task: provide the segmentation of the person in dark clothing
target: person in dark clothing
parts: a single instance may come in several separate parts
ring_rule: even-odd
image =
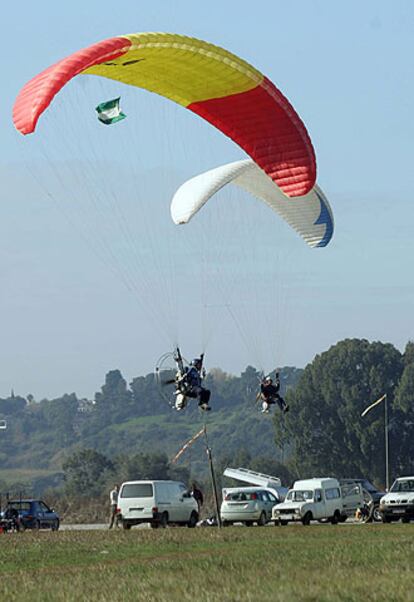
[[[176,410],[183,409],[182,396],[199,400],[198,404],[201,409],[205,411],[210,411],[209,401],[211,393],[210,390],[206,389],[202,386],[202,381],[205,375],[203,369],[203,354],[198,358],[194,359],[189,367],[185,367],[184,372],[177,381]]]
[[[262,390],[260,396],[262,400],[262,413],[269,413],[270,409],[270,405],[278,404],[282,412],[287,412],[289,408],[284,399],[279,395],[280,385],[279,373],[277,371],[275,377],[275,382],[269,377],[267,377],[262,381],[260,389]]]
[[[192,483],[192,489],[191,487],[190,493],[195,500],[196,500],[198,506],[198,510],[199,518],[201,514],[201,510],[204,500],[202,491],[198,488],[195,482]]]
[[[19,531],[21,528],[21,523],[19,513],[17,509],[10,505],[8,505],[4,513],[3,517],[7,522],[7,526],[10,530]]]

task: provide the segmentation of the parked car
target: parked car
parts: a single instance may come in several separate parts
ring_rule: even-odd
[[[195,527],[199,519],[197,502],[189,493],[185,485],[181,482],[163,480],[129,481],[122,484],[119,492],[117,512],[119,521],[124,529],[129,529],[134,525],[149,522],[152,528],[165,527],[169,524],[186,525],[190,527]]]
[[[52,509],[48,507],[46,503],[41,500],[35,499],[21,499],[16,500],[9,500],[3,513],[5,517],[14,515],[16,524],[19,530],[49,528],[56,532],[59,529],[60,523],[59,515]]]
[[[344,479],[340,479],[341,485],[346,484],[357,483],[361,485],[364,493],[364,497],[365,503],[370,509],[370,517],[375,521],[380,522],[382,519],[379,509],[380,499],[385,495],[385,491],[380,490],[375,487],[368,479],[364,478],[348,478]]]
[[[284,502],[278,505],[273,508],[272,517],[276,524],[285,525],[289,522],[301,522],[305,525],[309,525],[312,520],[329,520],[333,525],[339,522],[344,511],[343,506],[343,500],[339,483],[337,479],[331,478],[311,478],[313,479],[301,480],[295,482],[292,489],[289,490]]]
[[[223,499],[220,512],[221,518],[223,525],[230,525],[236,522],[241,522],[250,527],[255,521],[261,527],[271,520],[272,512],[273,507],[280,502],[274,492],[269,489],[258,487],[239,487],[237,488],[227,488],[223,489],[222,494]]]
[[[394,482],[389,492],[381,498],[379,509],[384,523],[389,523],[401,519],[403,523],[407,523],[414,519],[414,476],[397,478]]]

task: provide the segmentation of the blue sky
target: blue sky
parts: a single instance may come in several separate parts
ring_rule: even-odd
[[[32,147],[12,128],[11,109],[16,95],[25,82],[47,66],[78,49],[111,36],[138,31],[168,31],[194,36],[218,44],[246,59],[268,76],[289,98],[308,128],[318,157],[318,182],[332,203],[336,227],[333,242],[316,256],[288,232],[277,233],[286,248],[278,252],[281,283],[287,291],[267,331],[253,316],[261,312],[260,281],[246,271],[255,269],[253,256],[238,280],[253,285],[256,292],[243,300],[250,306],[239,320],[251,323],[244,333],[260,341],[276,335],[283,340],[275,363],[302,366],[339,339],[352,336],[390,342],[402,350],[412,334],[414,291],[412,272],[414,211],[412,201],[414,174],[412,167],[413,48],[414,6],[411,2],[352,1],[345,3],[324,1],[268,2],[172,2],[127,0],[120,4],[96,2],[23,2],[3,8],[3,83],[0,101],[0,172],[2,176],[2,201],[0,211],[0,307],[2,342],[0,353],[0,396],[6,396],[12,387],[21,394],[32,393],[36,398],[51,397],[75,390],[80,395],[93,395],[110,369],[119,368],[127,379],[151,371],[158,356],[168,349],[169,342],[147,317],[152,289],[147,289],[146,310],[88,247],[47,195],[41,193],[27,167]],[[141,95],[138,147],[155,140],[148,154],[139,153],[139,182],[128,182],[144,197],[150,192],[162,203],[179,183],[201,170],[244,157],[239,149],[180,109],[167,106],[150,95]],[[237,330],[226,313],[218,310],[208,328],[215,330],[207,350],[208,364],[236,373],[256,359],[238,338]],[[200,341],[184,327],[180,335],[189,355],[195,355]],[[195,324],[185,285],[181,280],[174,302],[182,304]],[[276,269],[269,250],[268,263],[257,252],[257,272]],[[189,234],[190,243],[209,230],[202,223]],[[266,214],[257,208],[258,225],[267,232]],[[224,304],[210,294],[215,285],[210,282],[209,304]],[[150,270],[153,257],[139,269]],[[129,109],[128,126],[137,118]],[[289,256],[292,273],[286,276]],[[88,148],[86,136],[79,148]],[[126,205],[130,200],[126,187],[124,194]],[[176,288],[170,275],[169,288]],[[264,361],[269,369],[274,359]],[[262,352],[271,348],[264,342]]]

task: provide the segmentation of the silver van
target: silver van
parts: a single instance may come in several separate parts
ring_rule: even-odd
[[[134,525],[149,522],[152,528],[165,527],[169,524],[187,525],[189,527],[195,527],[199,519],[197,502],[189,493],[184,483],[180,482],[164,480],[144,480],[140,481],[129,481],[122,484],[120,490],[118,498],[118,518],[124,529],[129,529]]]

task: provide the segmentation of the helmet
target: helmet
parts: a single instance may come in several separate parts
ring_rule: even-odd
[[[200,358],[196,358],[192,360],[191,365],[195,367],[203,365],[202,364],[202,359]]]
[[[269,383],[273,382],[271,377],[269,376],[268,375],[265,379],[265,382],[271,382]]]

